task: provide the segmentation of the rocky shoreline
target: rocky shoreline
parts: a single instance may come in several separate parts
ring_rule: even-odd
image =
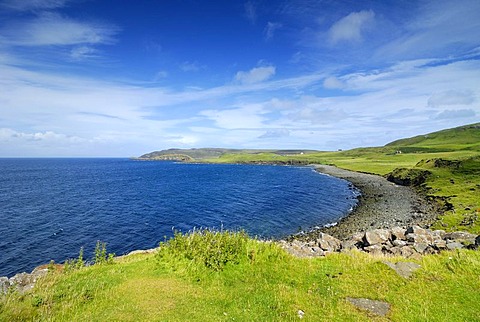
[[[429,201],[411,187],[397,185],[380,176],[341,169],[333,166],[323,165],[315,165],[316,171],[349,181],[360,191],[359,202],[353,211],[333,226],[320,228],[306,234],[307,236],[318,236],[318,232],[323,232],[340,239],[345,239],[355,233],[375,229],[386,229],[401,226],[405,227],[414,225],[418,225],[424,227],[429,227],[441,212],[437,205]]]

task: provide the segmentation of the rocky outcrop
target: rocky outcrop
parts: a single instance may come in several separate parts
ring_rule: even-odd
[[[47,265],[43,265],[36,268],[30,273],[20,273],[10,278],[6,277],[0,277],[0,295],[5,294],[10,291],[16,291],[21,294],[23,294],[33,289],[34,286],[38,279],[44,276],[48,273],[49,269]]]
[[[394,227],[390,229],[375,229],[353,235],[343,241],[336,238],[325,233],[320,233],[317,239],[305,241],[296,240],[290,241],[280,241],[281,246],[293,255],[301,257],[309,257],[324,256],[334,252],[341,252],[356,249],[369,253],[379,255],[383,255],[402,256],[406,258],[418,258],[420,255],[437,253],[443,250],[451,250],[465,248],[476,249],[480,247],[480,234],[479,236],[466,232],[457,232],[447,233],[442,230],[436,230],[434,231],[417,226],[411,226],[406,228],[398,227]]]

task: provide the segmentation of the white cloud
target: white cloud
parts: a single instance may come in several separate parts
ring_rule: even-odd
[[[185,61],[180,65],[180,69],[185,72],[197,72],[205,68],[206,67],[201,65],[197,62],[191,62]]]
[[[471,105],[475,101],[475,97],[471,91],[465,91],[450,90],[442,92],[433,94],[428,100],[428,106],[433,107],[437,107],[451,105]]]
[[[372,10],[367,11],[353,12],[334,23],[328,31],[329,41],[333,44],[344,41],[349,42],[359,42],[363,40],[362,34],[374,21],[375,14]]]
[[[272,39],[275,33],[278,29],[282,28],[283,25],[280,23],[272,22],[268,22],[264,30],[265,39],[268,40]]]
[[[71,50],[70,55],[71,59],[76,60],[74,61],[79,61],[93,58],[98,57],[98,52],[99,51],[94,48],[87,46],[78,46],[80,47],[76,47]]]
[[[13,10],[23,11],[34,10],[57,9],[65,6],[65,4],[70,0],[5,0],[0,6]]]
[[[440,113],[437,114],[434,118],[439,120],[444,119],[450,120],[453,119],[472,118],[476,116],[476,114],[474,110],[470,109],[461,109],[457,110],[445,110]]]
[[[259,104],[252,104],[237,108],[217,110],[206,110],[199,113],[199,114],[208,118],[209,119],[214,121],[217,127],[224,129],[255,129],[264,127],[263,123],[265,119],[263,115],[263,106]]]
[[[262,82],[267,80],[275,74],[276,70],[275,66],[266,66],[262,67],[258,67],[254,68],[249,71],[239,71],[235,76],[235,80],[243,84],[252,84]]]
[[[263,134],[258,137],[261,139],[267,139],[274,138],[287,137],[290,135],[290,131],[288,129],[282,128],[284,129],[272,129],[268,130]]]
[[[9,128],[0,128],[0,141],[38,141],[64,143],[75,143],[84,142],[85,140],[79,137],[75,136],[70,136],[63,134],[56,133],[52,131],[37,132],[31,133],[19,132]]]
[[[8,45],[26,46],[72,45],[89,44],[110,44],[115,42],[114,36],[118,33],[118,28],[112,25],[102,23],[88,22],[82,22],[60,16],[54,13],[44,13],[40,16],[30,21],[26,21],[13,24],[3,30],[5,41]]]
[[[328,89],[340,89],[344,87],[344,84],[337,78],[333,76],[330,76],[325,79],[323,83],[323,86]]]

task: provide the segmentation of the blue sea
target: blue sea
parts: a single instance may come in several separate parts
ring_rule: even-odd
[[[149,162],[126,159],[0,159],[0,276],[10,276],[23,271],[29,272],[35,267],[53,260],[59,263],[78,256],[80,248],[84,247],[86,258],[92,257],[97,239],[107,243],[107,251],[121,255],[137,249],[153,248],[177,231],[187,232],[195,227],[222,229],[243,229],[253,236],[264,238],[280,238],[304,230],[338,221],[354,207],[357,201],[358,192],[346,181],[320,174],[308,167],[192,164],[168,162]]]

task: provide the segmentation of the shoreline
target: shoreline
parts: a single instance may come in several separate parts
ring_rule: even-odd
[[[391,228],[395,226],[409,226],[413,225],[428,226],[436,219],[439,214],[439,210],[411,187],[397,185],[380,176],[347,170],[328,165],[313,165],[315,170],[321,173],[349,181],[362,193],[358,198],[358,204],[349,214],[339,220],[336,225],[312,230],[304,235],[308,237],[316,237],[320,231],[340,239],[344,239],[349,237],[356,233],[373,229],[382,228]]]

